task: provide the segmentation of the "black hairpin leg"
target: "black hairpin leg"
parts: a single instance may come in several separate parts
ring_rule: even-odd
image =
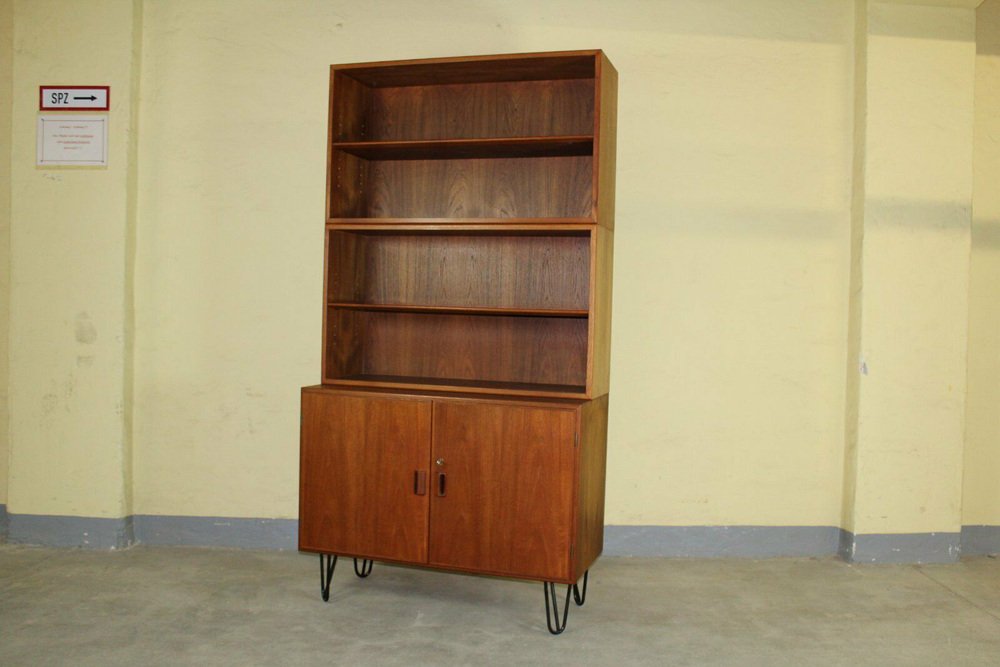
[[[543,582],[547,622],[549,632],[554,635],[561,634],[565,629],[568,618],[569,602],[572,597],[577,606],[581,606],[585,603],[589,576],[589,570],[584,573],[582,588],[576,583],[568,585],[562,615],[560,620],[559,607],[555,588],[556,584],[551,582]]]
[[[581,590],[577,584],[573,584],[572,591],[574,600],[577,606],[581,606],[585,603],[587,591],[587,587],[589,575],[589,570],[585,572],[583,580],[582,593]]]
[[[556,593],[555,588],[556,584],[551,582],[543,582],[545,597],[546,612],[548,629],[551,634],[556,635],[561,634],[565,629],[568,618],[569,604],[573,585],[568,585],[567,588],[564,607],[561,620],[560,618]]]
[[[329,601],[330,586],[337,561],[338,556],[329,554],[320,554],[321,586],[321,594],[324,601]]]
[[[358,565],[358,559],[354,557],[354,571],[357,577],[362,578],[366,578],[371,574],[373,566],[373,560],[362,559],[360,571]]]

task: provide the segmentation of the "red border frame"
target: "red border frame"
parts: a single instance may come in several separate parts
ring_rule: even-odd
[[[39,85],[39,111],[109,111],[110,103],[110,86],[106,85]],[[44,107],[43,90],[93,90],[95,89],[105,90],[106,96],[106,104],[102,107],[67,107],[48,108]]]

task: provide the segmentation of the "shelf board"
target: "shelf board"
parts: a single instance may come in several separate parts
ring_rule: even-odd
[[[328,306],[336,308],[351,310],[389,312],[439,314],[473,315],[496,316],[523,316],[546,317],[587,318],[589,314],[588,309],[544,309],[538,308],[482,307],[440,306],[398,304],[376,304],[341,302],[328,302]]]
[[[473,159],[482,158],[554,157],[591,155],[593,151],[593,137],[585,135],[545,136],[479,139],[456,139],[399,141],[334,142],[333,148],[364,159],[377,160]]]
[[[419,225],[429,228],[451,229],[457,227],[475,228],[480,227],[495,229],[498,225],[527,227],[544,225],[571,226],[575,229],[591,229],[596,223],[595,219],[588,217],[554,217],[541,218],[535,217],[481,218],[377,217],[333,217],[327,219],[327,226],[355,228],[366,228],[379,226],[388,228],[399,225]]]
[[[348,386],[381,387],[403,389],[420,389],[449,390],[480,394],[493,394],[577,398],[586,397],[586,388],[582,385],[563,385],[467,380],[460,379],[378,375],[369,375],[365,374],[323,379],[324,385]]]

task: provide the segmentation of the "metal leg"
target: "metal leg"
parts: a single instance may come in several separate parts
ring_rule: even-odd
[[[589,570],[585,572],[583,580],[582,593],[580,587],[576,584],[573,585],[572,590],[574,600],[577,606],[581,606],[585,603],[587,591],[587,587],[589,575]]]
[[[371,560],[363,559],[360,571],[358,565],[358,559],[354,557],[354,573],[360,578],[366,578],[371,574],[373,566],[373,561]]]
[[[320,554],[321,588],[322,599],[325,601],[329,600],[330,587],[334,571],[337,561],[338,556],[329,554]]]
[[[569,602],[570,602],[573,585],[568,585],[567,588],[564,607],[561,620],[560,619],[557,598],[555,588],[556,584],[551,582],[543,582],[545,597],[546,612],[548,629],[551,634],[556,635],[561,634],[565,629],[568,618]]]

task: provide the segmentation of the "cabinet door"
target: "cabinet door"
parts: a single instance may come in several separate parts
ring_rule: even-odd
[[[544,580],[565,580],[569,575],[576,411],[495,404],[435,402],[432,456],[430,564]]]
[[[299,545],[301,549],[375,558],[425,563],[427,554],[428,502],[425,483],[421,489],[420,477],[426,480],[429,458],[431,405],[429,401],[360,397],[305,391],[302,396]]]

